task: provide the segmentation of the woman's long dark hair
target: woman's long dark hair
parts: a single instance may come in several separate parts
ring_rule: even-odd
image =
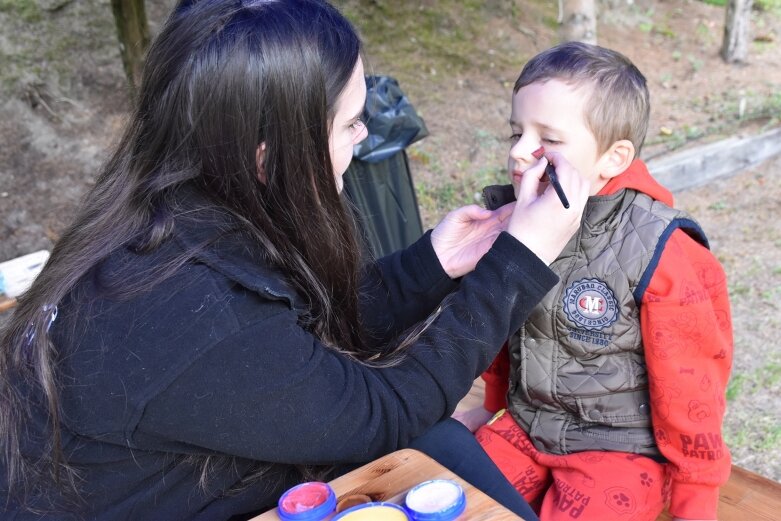
[[[359,253],[349,217],[340,199],[331,165],[328,142],[335,102],[349,79],[359,58],[360,42],[353,27],[337,10],[321,0],[181,0],[150,48],[136,106],[120,143],[86,198],[77,217],[54,247],[50,260],[29,291],[21,298],[0,345],[0,445],[9,487],[24,496],[31,486],[44,488],[53,481],[60,489],[76,491],[77,472],[67,465],[60,444],[60,403],[58,395],[58,351],[46,335],[54,306],[75,289],[81,279],[115,251],[126,246],[142,252],[154,250],[171,236],[182,213],[195,214],[204,209],[216,210],[239,222],[242,234],[262,248],[269,264],[280,270],[308,302],[311,315],[304,320],[313,333],[329,345],[359,359],[367,357],[362,346],[357,307],[357,277]],[[49,417],[45,432],[34,434],[49,439],[45,453],[23,458],[19,449],[30,434],[32,401],[41,402]],[[123,288],[124,296],[153,287],[177,268],[174,262],[142,286]],[[201,208],[182,207],[184,190],[200,193]],[[257,178],[256,150],[265,142],[264,183]]]

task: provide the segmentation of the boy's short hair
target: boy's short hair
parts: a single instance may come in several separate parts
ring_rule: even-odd
[[[580,42],[565,42],[539,53],[526,64],[515,84],[513,93],[530,84],[555,79],[569,84],[588,88],[584,119],[596,139],[601,154],[615,142],[622,139],[630,140],[635,146],[637,157],[645,138],[649,121],[650,97],[645,77],[631,61],[620,53],[606,48]]]

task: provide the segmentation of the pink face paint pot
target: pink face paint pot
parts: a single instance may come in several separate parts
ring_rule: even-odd
[[[405,499],[405,506],[409,514],[410,519],[414,521],[450,521],[455,519],[464,512],[466,505],[466,498],[462,488],[456,481],[439,479],[423,482],[409,490]]]
[[[328,484],[320,482],[306,482],[291,488],[282,495],[278,502],[278,515],[282,521],[319,521],[324,519],[334,512],[336,505],[336,497],[334,492]]]
[[[409,521],[409,518],[404,508],[398,505],[392,503],[378,502],[372,502],[353,507],[346,510],[334,517],[332,521]]]

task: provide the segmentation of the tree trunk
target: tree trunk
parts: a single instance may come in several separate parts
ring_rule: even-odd
[[[121,54],[126,75],[133,94],[140,85],[144,58],[149,42],[149,31],[144,4],[144,0],[111,0],[112,8],[117,28]]]
[[[723,42],[722,44],[721,55],[724,60],[729,63],[736,62],[744,62],[748,59],[749,35],[751,16],[752,0],[729,0],[727,6]]]
[[[559,7],[560,11],[559,18],[561,22],[559,33],[561,41],[579,41],[593,44],[597,44],[597,9],[595,0],[559,0]]]

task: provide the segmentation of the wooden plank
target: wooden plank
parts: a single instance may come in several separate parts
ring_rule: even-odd
[[[647,165],[654,178],[671,191],[676,191],[704,184],[713,179],[735,173],[757,165],[781,152],[781,128],[777,128],[755,136],[735,137],[675,153],[668,154],[659,159],[648,160]]]
[[[452,479],[462,486],[466,494],[467,506],[465,512],[459,517],[459,521],[505,521],[516,520],[520,518],[477,489],[472,486],[429,457],[413,449],[404,449],[385,456],[338,478],[330,482],[337,496],[337,502],[345,497],[360,494],[367,495],[374,501],[385,501],[401,504],[407,491],[414,486],[424,481],[432,479]],[[279,519],[275,509],[251,519],[251,521],[270,521]]]
[[[459,411],[472,409],[483,405],[484,401],[484,381],[479,376],[474,382],[467,396],[462,399],[457,406],[456,410]]]
[[[719,521],[776,521],[781,518],[781,484],[737,466],[733,466],[729,480],[721,489],[718,514]],[[670,521],[673,517],[666,511],[659,517],[657,521]]]
[[[11,309],[15,306],[17,302],[16,299],[11,299],[3,295],[0,295],[0,314]]]

